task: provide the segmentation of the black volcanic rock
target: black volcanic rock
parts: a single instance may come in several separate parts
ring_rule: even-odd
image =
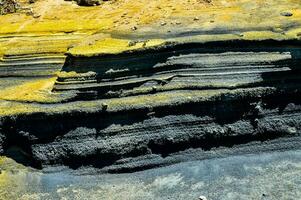
[[[3,135],[0,131],[0,154],[3,154],[4,152],[4,143],[6,138],[5,135]]]
[[[90,6],[99,5],[101,2],[101,0],[73,0],[76,1],[78,5],[83,6]],[[71,1],[69,0],[64,0],[67,1]]]

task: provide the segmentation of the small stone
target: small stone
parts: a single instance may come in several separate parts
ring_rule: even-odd
[[[206,200],[208,199],[204,196],[199,196],[199,200]]]
[[[102,111],[106,111],[108,107],[108,104],[104,103],[102,105]]]
[[[294,127],[289,127],[288,130],[289,133],[292,134],[293,134],[297,133],[297,129]]]
[[[81,6],[95,6],[100,5],[100,0],[76,0],[77,4]]]
[[[134,26],[131,28],[133,31],[137,30],[137,28],[138,27]]]
[[[255,118],[257,119],[254,119],[254,123],[258,124],[259,123],[259,119]]]
[[[147,113],[147,116],[151,118],[155,116],[155,112],[151,112]]]
[[[258,103],[255,107],[255,110],[258,114],[263,112],[263,109],[261,105],[259,104]]]
[[[129,41],[128,44],[129,47],[135,46],[137,43],[137,41]]]
[[[286,11],[285,12],[281,12],[281,14],[282,16],[289,17],[293,16],[293,13]]]
[[[152,92],[156,92],[157,91],[157,87],[156,86],[152,86]]]
[[[166,25],[166,22],[160,22],[162,23],[159,25],[164,26]]]
[[[39,14],[33,14],[33,18],[38,18],[42,15]]]
[[[176,25],[180,25],[182,23],[177,21],[176,24]]]
[[[199,19],[200,18],[196,17],[195,16],[194,21],[198,21]]]
[[[32,8],[28,9],[28,11],[26,13],[27,16],[31,16],[29,15],[33,16],[34,14],[34,12]]]

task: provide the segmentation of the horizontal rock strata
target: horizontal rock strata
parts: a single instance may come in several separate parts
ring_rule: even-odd
[[[186,152],[193,150],[198,154],[207,155],[205,152],[224,147],[233,148],[237,145],[271,141],[281,138],[296,138],[294,144],[282,148],[296,148],[300,142],[301,121],[300,70],[301,49],[297,41],[278,42],[274,41],[248,42],[234,41],[233,42],[206,44],[196,43],[177,45],[169,45],[133,52],[128,52],[112,55],[101,55],[89,57],[69,55],[53,88],[53,92],[63,95],[74,94],[65,103],[57,104],[31,105],[38,111],[16,116],[2,116],[1,121],[1,129],[3,149],[8,154],[31,162],[27,163],[38,168],[51,165],[66,165],[73,168],[84,166],[92,166],[112,172],[120,172],[140,170],[186,160],[192,155]],[[39,62],[39,58],[35,58],[30,63]],[[52,63],[56,59],[49,58]],[[175,159],[181,155],[181,159]],[[18,62],[24,64],[23,60]]]
[[[221,43],[220,46],[211,44],[205,46],[194,44],[172,47],[166,47],[159,49],[150,49],[148,52],[118,55],[105,55],[97,57],[68,57],[65,65],[63,71],[74,71],[78,74],[67,76],[59,77],[54,89],[56,91],[61,91],[76,90],[78,93],[78,98],[105,98],[120,97],[177,90],[231,89],[247,87],[275,85],[281,83],[281,80],[292,81],[297,78],[295,73],[291,70],[297,70],[300,59],[299,47],[283,48],[280,46],[269,46],[268,41],[266,47],[262,44],[254,42],[241,42],[237,42]],[[287,76],[283,77],[279,75],[281,72]],[[246,46],[244,49],[239,46]]]
[[[1,62],[0,60],[0,77],[10,77],[31,76],[47,76],[52,75],[59,71],[64,63],[65,59],[65,55],[47,54],[30,54],[28,55],[4,56],[2,60]]]

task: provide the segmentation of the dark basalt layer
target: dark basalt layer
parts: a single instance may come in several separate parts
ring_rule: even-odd
[[[200,148],[204,150],[209,150],[214,147],[225,146],[230,147],[234,145],[247,143],[253,141],[264,141],[286,136],[294,136],[300,134],[301,115],[299,111],[284,112],[280,115],[275,115],[278,111],[270,111],[269,115],[257,119],[243,119],[230,123],[222,124],[217,122],[211,118],[198,116],[192,114],[180,115],[171,115],[160,118],[156,117],[139,122],[127,125],[113,124],[104,129],[90,128],[77,128],[47,144],[36,144],[32,146],[35,159],[44,164],[65,164],[72,167],[78,167],[82,165],[91,165],[100,168],[112,164],[116,161],[123,158],[154,154],[164,158],[172,153],[183,151],[190,148]]]
[[[192,90],[225,89],[245,88],[259,86],[275,86],[282,83],[282,81],[291,82],[298,79],[297,74],[291,70],[298,70],[299,64],[301,57],[301,48],[294,44],[298,41],[280,42],[275,44],[271,41],[253,42],[234,41],[228,42],[201,44],[168,45],[163,47],[151,49],[142,52],[130,53],[125,53],[118,55],[105,55],[93,57],[75,57],[69,56],[62,71],[74,71],[78,73],[83,73],[83,76],[75,77],[59,77],[53,91],[77,91],[77,95],[76,100],[83,99],[94,99],[130,96],[176,90]]]
[[[2,61],[0,61],[0,77],[20,77],[41,76],[47,76],[52,75],[61,69],[61,68],[65,61],[65,56],[53,54],[32,54],[30,55],[6,55],[4,56]]]
[[[284,42],[274,43],[270,41],[261,43],[253,42],[238,42],[214,44],[188,44],[177,46],[168,46],[161,49],[153,49],[141,52],[118,55],[105,55],[91,58],[69,56],[63,70],[84,73],[80,76],[59,77],[53,91],[77,93],[76,97],[68,101],[82,100],[105,99],[109,102],[117,97],[122,101],[146,96],[150,99],[164,98],[165,93],[173,97],[165,100],[166,103],[144,101],[123,107],[113,110],[106,109],[108,105],[101,103],[98,108],[88,112],[81,108],[68,112],[44,112],[27,115],[20,115],[14,118],[2,118],[0,145],[3,144],[5,153],[13,157],[18,157],[20,161],[29,160],[29,164],[39,168],[50,165],[65,165],[75,168],[82,166],[93,166],[111,172],[122,172],[139,170],[187,160],[194,158],[188,152],[193,152],[199,160],[206,158],[207,152],[216,148],[227,147],[234,150],[236,145],[244,145],[248,146],[254,142],[276,141],[280,138],[296,138],[289,145],[265,149],[270,150],[297,148],[300,144],[301,122],[301,111],[300,70],[301,48],[294,42]],[[191,95],[191,91],[203,92],[202,99]],[[64,106],[72,106],[76,102],[65,102]]]

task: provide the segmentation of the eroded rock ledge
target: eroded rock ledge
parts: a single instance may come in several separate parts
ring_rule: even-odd
[[[31,104],[33,112],[1,117],[1,140],[2,152],[20,161],[38,168],[55,165],[66,165],[72,168],[91,166],[110,172],[129,172],[179,162],[185,160],[206,158],[215,149],[223,148],[236,149],[236,146],[244,145],[249,146],[253,143],[270,142],[283,138],[293,138],[283,146],[265,148],[263,143],[261,151],[296,148],[300,143],[301,118],[300,71],[301,48],[299,42],[294,40],[280,42],[270,40],[261,42],[239,41],[204,43],[167,44],[140,50],[109,55],[105,54],[86,57],[69,55],[53,88],[53,92],[72,97],[59,104]],[[251,152],[257,152],[254,148]]]

